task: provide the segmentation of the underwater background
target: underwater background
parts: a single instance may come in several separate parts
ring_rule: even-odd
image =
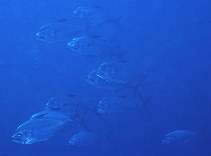
[[[77,1],[61,0],[21,0],[0,0],[0,43],[1,47],[0,54],[0,101],[1,105],[0,116],[0,139],[0,156],[70,156],[98,155],[125,156],[156,156],[211,156],[211,151],[211,34],[211,1],[207,0],[195,1],[197,0],[187,1],[179,0],[175,1],[159,0],[117,0],[89,1],[81,0]],[[103,136],[91,143],[89,137],[82,141],[84,146],[73,146],[68,142],[74,134],[79,133],[82,129],[68,124],[56,131],[53,136],[30,144],[13,142],[12,137],[18,126],[30,119],[32,115],[45,109],[49,98],[67,96],[75,99],[80,106],[84,105],[83,116],[76,109],[83,121],[78,123],[84,130]],[[69,49],[63,40],[66,36],[67,29],[59,26],[55,32],[62,32],[62,42],[45,42],[46,37],[38,41],[35,35],[47,24],[61,23],[65,25],[72,26],[68,21],[73,15],[74,10],[82,6],[106,10],[106,16],[91,16],[90,21],[84,21],[86,36],[95,41],[84,47],[86,52],[101,51],[102,55],[93,56],[77,54]],[[87,78],[92,71],[105,62],[120,63],[120,71],[124,73],[116,79],[106,79],[107,84],[99,84],[87,83]],[[118,107],[107,109],[113,114],[104,117],[91,110],[104,97],[111,97],[113,103],[126,106],[124,108]],[[166,134],[181,131],[194,132],[194,136],[189,137],[174,143],[163,144]],[[134,104],[141,103],[144,108],[140,111],[130,107],[130,103]],[[69,39],[76,37],[80,34],[73,34]],[[123,55],[118,53],[113,57],[115,51],[120,51]],[[41,114],[37,120],[46,116]],[[137,90],[141,98],[137,99]],[[184,132],[178,138],[184,138]],[[86,51],[90,46],[95,48]],[[94,45],[100,40],[100,45]],[[100,35],[95,34],[99,29]],[[108,54],[104,55],[105,48]],[[177,135],[172,137],[177,140]],[[130,69],[126,68],[129,63]],[[97,25],[95,19],[99,20]],[[94,11],[94,15],[99,13]],[[100,27],[103,26],[102,33]],[[49,127],[44,127],[49,131]],[[117,86],[120,82],[121,87]],[[97,78],[101,78],[98,74]]]

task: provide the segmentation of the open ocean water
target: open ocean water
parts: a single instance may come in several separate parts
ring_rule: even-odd
[[[75,1],[65,0],[0,0],[0,101],[1,105],[0,114],[0,156],[211,156],[211,9],[211,1],[207,0],[178,1],[158,0],[112,0],[95,1],[79,0]]]

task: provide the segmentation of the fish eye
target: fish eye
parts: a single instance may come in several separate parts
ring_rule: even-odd
[[[70,42],[69,41],[68,46],[73,47],[75,46],[75,42]]]
[[[76,10],[74,11],[73,12],[73,16],[77,16],[78,14],[77,15],[77,10]]]
[[[44,30],[46,31],[41,31],[35,34],[37,40],[44,41],[46,41],[48,37],[54,35],[52,34],[53,32],[48,31]]]
[[[78,138],[73,136],[73,138],[68,142],[72,145],[77,145]]]
[[[40,32],[38,32],[34,35],[36,36],[40,36]]]
[[[73,11],[73,16],[79,18],[83,18],[83,8],[82,7],[78,7],[77,9]]]
[[[90,73],[92,74],[88,76],[88,79],[91,84],[96,85],[98,83],[98,79],[99,77],[93,73]]]

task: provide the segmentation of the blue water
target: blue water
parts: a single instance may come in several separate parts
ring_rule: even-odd
[[[7,156],[82,156],[86,155],[93,156],[97,155],[126,156],[179,156],[211,156],[211,60],[211,14],[210,10],[211,4],[209,0],[194,1],[141,0],[90,1],[46,0],[24,0],[20,1],[14,0],[0,0],[0,43],[1,47],[0,54],[0,101],[1,105],[0,116],[0,156]],[[139,87],[139,91],[147,101],[146,108],[142,113],[135,112],[123,114],[108,118],[108,121],[97,119],[95,115],[87,115],[86,120],[91,127],[100,131],[108,131],[107,142],[102,146],[96,146],[99,142],[90,147],[82,148],[69,146],[68,141],[73,134],[70,127],[64,128],[49,140],[28,145],[17,144],[10,140],[18,126],[27,120],[34,114],[43,110],[47,101],[53,97],[74,94],[87,106],[91,106],[98,102],[100,98],[113,92],[90,85],[85,80],[91,71],[96,68],[103,62],[103,58],[91,58],[73,54],[61,43],[49,44],[35,40],[35,33],[44,25],[62,19],[69,18],[74,10],[80,6],[98,6],[107,10],[112,18],[122,17],[119,22],[122,33],[118,39],[122,41],[120,46],[124,49],[126,62],[132,63],[131,73],[137,72],[144,75],[142,83]],[[173,131],[182,129],[196,132],[198,135],[188,143],[180,145],[164,145],[160,143],[164,135]],[[103,35],[110,33],[105,31]],[[129,90],[126,94],[131,95]]]

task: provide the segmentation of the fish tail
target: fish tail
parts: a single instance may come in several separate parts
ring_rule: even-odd
[[[113,146],[111,147],[115,147],[116,146],[113,140],[112,141],[112,136],[114,132],[114,130],[112,129],[106,134],[106,138],[105,136],[107,142]]]
[[[121,23],[120,23],[123,18],[123,17],[121,14],[120,16],[114,19],[112,19],[109,21],[113,23],[118,27],[119,31],[120,29],[123,33],[124,31],[122,27]]]
[[[147,107],[147,106],[149,102],[149,98],[147,98],[147,99],[143,101],[142,108],[146,113],[150,115],[151,113]]]
[[[121,22],[123,18],[123,17],[121,14],[119,17],[109,20],[114,23],[118,28],[120,30],[123,32],[124,32],[123,28],[121,24]]]
[[[141,111],[143,110],[149,114],[151,114],[148,108],[147,107],[147,106],[149,102],[149,97],[147,98],[143,97],[140,92],[139,89],[142,84],[143,80],[145,79],[146,75],[141,75],[139,76],[134,80],[130,82],[128,82],[127,86],[129,87],[127,88],[132,88],[135,93],[137,96],[139,100],[142,104],[141,110],[139,110],[139,112],[143,112]]]
[[[139,92],[139,88],[142,84],[146,76],[147,75],[138,75],[136,78],[131,81],[127,82],[125,86],[125,88],[132,88],[134,90],[141,100],[144,100],[142,96],[141,96]]]

